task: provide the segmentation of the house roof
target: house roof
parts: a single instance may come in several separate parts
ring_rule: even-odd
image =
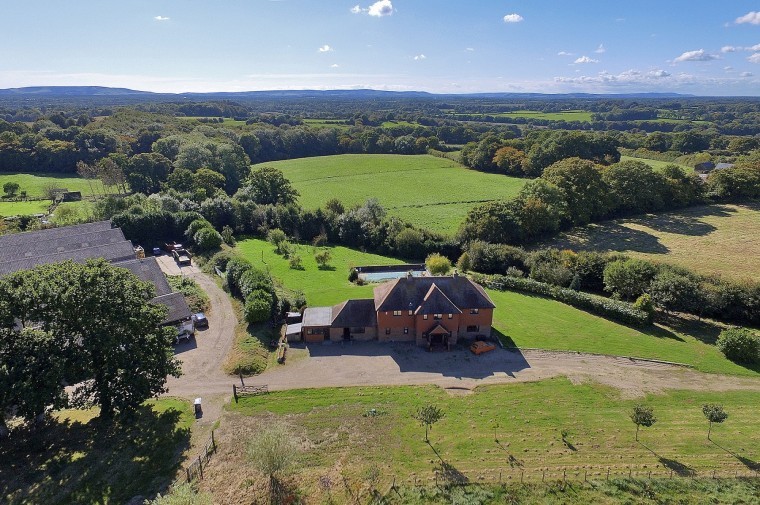
[[[100,245],[36,257],[16,259],[0,263],[0,275],[6,275],[21,270],[30,269],[40,265],[54,263],[69,260],[79,263],[84,263],[87,259],[103,258],[112,263],[134,259],[135,255],[133,247],[130,241],[124,241],[114,244]]]
[[[415,314],[441,314],[446,313],[451,314],[455,313],[458,314],[462,312],[438,287],[435,283],[433,283],[424,297],[420,306],[416,309]]]
[[[376,326],[377,322],[377,315],[374,306],[374,300],[370,299],[356,299],[354,300],[348,300],[332,307],[331,313],[332,315],[331,322],[331,326],[336,327],[367,327]]]
[[[376,311],[411,310],[417,310],[422,304],[434,284],[453,305],[460,309],[482,309],[495,308],[495,306],[483,288],[466,277],[458,275],[439,277],[405,277],[379,285],[374,291],[374,302]],[[435,301],[443,300],[435,294]]]
[[[715,165],[715,169],[722,169],[731,168],[735,165],[731,163],[719,163]]]
[[[170,293],[162,296],[158,296],[152,299],[150,303],[166,305],[169,310],[167,315],[163,322],[165,325],[179,322],[190,318],[192,314],[188,305],[183,295],[177,292],[178,293]]]
[[[90,231],[79,233],[72,233],[57,237],[40,236],[36,235],[30,239],[6,243],[0,242],[0,261],[40,257],[52,254],[68,252],[91,247],[118,243],[126,240],[120,228],[110,229],[104,230]]]
[[[302,329],[302,323],[297,323],[293,324],[290,324],[286,326],[285,334],[286,336],[293,335],[297,335],[301,333]]]
[[[144,281],[150,282],[154,284],[156,288],[156,296],[164,296],[173,292],[155,257],[146,257],[148,258],[136,259],[115,263],[114,266],[127,269],[139,278]]]
[[[36,244],[41,241],[54,240],[63,237],[108,230],[112,228],[110,221],[101,221],[92,223],[55,228],[33,231],[11,234],[0,236],[0,248],[23,243],[32,243]]]
[[[332,307],[311,307],[304,310],[302,323],[304,327],[328,327],[331,325],[332,317]]]

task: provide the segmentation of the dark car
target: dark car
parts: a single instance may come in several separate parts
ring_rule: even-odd
[[[207,328],[209,323],[204,313],[197,313],[192,316],[192,318],[193,322],[195,326],[195,327],[202,328]]]
[[[152,251],[154,256],[160,256],[164,253],[163,252],[160,248],[156,247],[154,247]]]

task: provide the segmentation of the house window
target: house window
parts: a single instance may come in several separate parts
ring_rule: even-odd
[[[410,333],[409,332],[409,331],[408,327],[404,327],[403,333],[406,334]]]
[[[448,314],[448,319],[452,319],[453,318],[453,314]]]
[[[312,335],[313,334],[313,330],[311,329],[307,329],[307,332],[305,332],[309,335]]]
[[[411,310],[409,310],[408,313],[409,316],[412,316],[413,315],[413,311]]]
[[[423,317],[424,320],[428,320],[428,315],[426,314],[424,314]]]
[[[434,314],[434,320],[440,320],[444,317],[443,316],[442,314]]]
[[[479,309],[475,308],[470,310],[470,314],[479,314]]]
[[[395,311],[393,311],[393,316],[401,316],[401,311],[399,310]]]
[[[388,335],[390,335],[391,331],[390,328],[386,328],[385,330],[385,334]]]
[[[478,332],[479,330],[479,326],[475,325],[469,325],[471,326],[467,326],[467,332],[469,333]]]

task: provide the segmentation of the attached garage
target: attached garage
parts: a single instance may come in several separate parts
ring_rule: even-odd
[[[302,329],[303,340],[307,343],[320,343],[324,341],[327,334],[329,337],[329,330],[332,318],[332,312],[331,307],[315,307],[305,309],[303,314]]]

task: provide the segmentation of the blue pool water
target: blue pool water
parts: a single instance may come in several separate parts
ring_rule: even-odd
[[[376,272],[368,273],[360,273],[359,277],[368,282],[378,282],[397,279],[406,276],[407,270],[401,271]],[[420,270],[413,270],[412,275],[416,277],[421,277],[427,272]]]

